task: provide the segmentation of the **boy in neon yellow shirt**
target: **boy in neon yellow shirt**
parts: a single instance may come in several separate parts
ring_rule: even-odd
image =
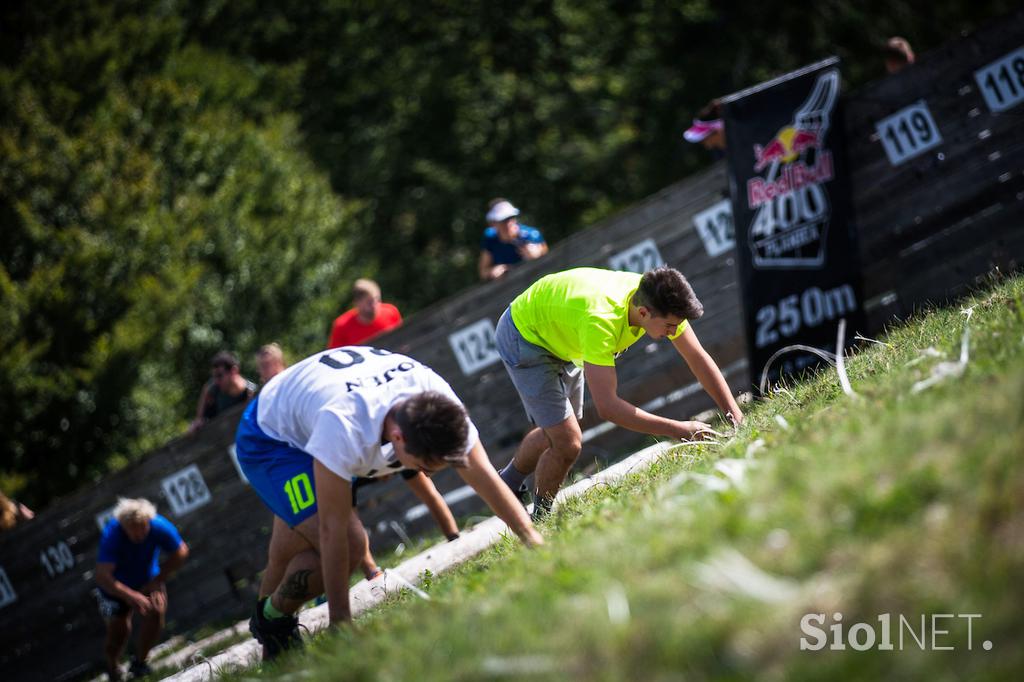
[[[535,518],[545,515],[582,446],[581,426],[584,382],[589,384],[593,402],[601,417],[630,430],[682,439],[698,438],[709,426],[699,421],[678,421],[646,412],[617,396],[615,357],[646,334],[654,339],[669,338],[699,381],[720,408],[737,424],[744,418],[717,365],[700,344],[688,321],[701,317],[704,309],[687,281],[676,269],[661,267],[642,274],[581,267],[543,277],[514,300],[498,321],[496,333],[498,352],[536,429],[529,432],[511,462],[499,474],[514,492],[525,493],[524,479],[536,470]]]

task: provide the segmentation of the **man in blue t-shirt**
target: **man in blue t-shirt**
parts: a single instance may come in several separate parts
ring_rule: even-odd
[[[163,516],[157,515],[154,505],[147,500],[121,498],[113,511],[114,518],[109,521],[102,532],[97,559],[96,579],[100,612],[107,622],[105,653],[110,680],[122,678],[118,662],[130,637],[133,610],[141,616],[142,622],[130,671],[133,676],[144,676],[150,672],[146,659],[151,648],[155,645],[163,628],[167,605],[166,581],[186,560],[189,550],[175,526]],[[164,555],[163,562],[159,561],[161,551]]]
[[[523,261],[536,259],[547,253],[548,247],[539,229],[519,224],[517,218],[520,211],[504,198],[495,198],[489,204],[489,209],[486,218],[490,226],[485,230],[481,243],[481,251],[478,265],[480,280],[487,281],[497,279],[504,275],[510,267]]]

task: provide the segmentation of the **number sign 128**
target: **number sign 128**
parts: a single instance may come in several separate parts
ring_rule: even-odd
[[[173,513],[177,516],[181,516],[210,502],[211,494],[197,466],[193,464],[161,480],[161,487],[172,508]]]

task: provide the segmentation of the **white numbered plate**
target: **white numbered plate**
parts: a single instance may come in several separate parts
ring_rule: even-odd
[[[642,273],[665,264],[653,239],[648,238],[612,256],[609,260],[610,267],[614,270]]]
[[[470,375],[500,360],[496,346],[494,325],[490,319],[485,318],[463,328],[449,336],[449,343],[462,371],[466,375]]]

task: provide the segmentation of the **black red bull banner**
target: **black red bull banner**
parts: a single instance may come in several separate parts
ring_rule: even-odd
[[[766,368],[769,383],[819,364],[820,356],[793,346],[804,345],[835,353],[838,321],[847,319],[847,346],[855,330],[863,329],[863,310],[857,242],[851,215],[840,104],[839,59],[831,58],[723,99],[725,127],[739,274],[743,294],[752,380],[758,386]]]

